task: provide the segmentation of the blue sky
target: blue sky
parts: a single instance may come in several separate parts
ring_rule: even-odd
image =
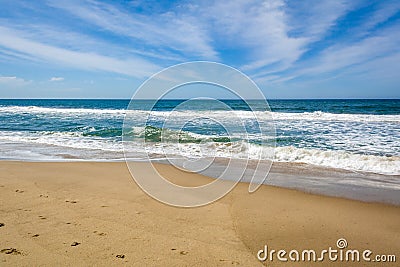
[[[400,98],[400,1],[319,0],[303,1],[294,0],[250,1],[113,1],[72,0],[36,1],[5,1],[0,1],[0,98],[130,98],[138,86],[150,76],[166,67],[183,62],[198,60],[215,61],[235,67],[253,79],[268,98]]]

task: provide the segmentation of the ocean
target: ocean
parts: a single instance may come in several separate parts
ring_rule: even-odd
[[[273,118],[276,132],[274,158],[276,162],[302,163],[313,166],[387,175],[400,175],[400,100],[272,100],[268,101],[271,109],[270,113],[257,108],[257,100],[251,100],[261,120],[266,113]],[[129,100],[42,100],[2,99],[0,103],[0,160],[57,161],[85,160],[90,161],[123,161],[122,128]],[[142,160],[149,155],[155,159],[160,158],[164,154],[173,155],[179,153],[187,157],[232,157],[243,158],[254,153],[254,159],[258,156],[258,152],[265,144],[256,130],[264,122],[246,121],[246,133],[239,131],[228,134],[219,124],[200,118],[209,115],[228,125],[236,125],[235,119],[225,110],[216,106],[207,100],[199,100],[190,105],[181,107],[178,111],[174,111],[185,100],[160,100],[153,109],[148,125],[144,127],[132,127],[130,134],[135,138],[145,138],[149,144],[146,148],[139,146],[132,146],[124,152],[128,158],[134,160]],[[221,100],[225,105],[230,107],[239,117],[246,118],[251,112],[245,102],[238,100]],[[148,100],[135,101],[134,110],[128,110],[131,119],[143,117],[148,110]],[[183,128],[174,128],[174,124],[167,126],[163,124],[163,119],[174,112],[174,121],[188,121]],[[160,140],[160,130],[167,127],[167,139]],[[263,136],[267,139],[274,136]]]

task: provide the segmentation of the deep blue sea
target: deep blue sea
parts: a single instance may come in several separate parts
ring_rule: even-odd
[[[265,111],[261,101],[258,109],[257,99],[252,102],[253,112],[242,100],[220,100],[223,104],[229,107],[230,112],[207,100],[199,100],[187,106],[181,105],[185,100],[161,100],[153,108],[146,127],[134,126],[135,118],[139,119],[148,114],[149,100],[136,101],[132,111],[126,112],[129,100],[0,100],[0,159],[39,160],[120,160],[124,158],[122,142],[122,128],[125,115],[128,114],[133,121],[129,134],[134,138],[145,138],[149,145],[145,148],[138,145],[125,152],[127,157],[140,160],[145,152],[157,157],[161,154],[170,154],[179,153],[189,157],[211,156],[232,157],[258,156],[261,150],[272,143],[262,141],[275,139],[274,161],[283,162],[299,162],[313,165],[384,174],[400,175],[400,100],[372,100],[269,100],[270,111]],[[257,127],[263,127],[264,120],[270,120],[273,118],[276,136],[260,136]],[[244,118],[246,133],[239,131],[229,133],[220,123],[236,126],[236,117]],[[173,122],[185,122],[183,127],[176,128],[174,123],[167,124],[163,123],[164,119],[173,114]],[[165,129],[169,136],[165,139],[161,139],[161,129]],[[249,114],[256,112],[259,121],[254,121]],[[212,116],[213,120],[208,120],[204,118]]]

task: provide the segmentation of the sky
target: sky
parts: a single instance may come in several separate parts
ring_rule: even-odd
[[[130,98],[140,85],[154,74],[172,65],[192,61],[212,61],[232,66],[250,77],[262,91],[267,99],[328,98],[400,98],[400,1],[320,0],[285,0],[256,1],[248,0],[216,1],[100,1],[89,0],[16,1],[0,0],[0,98]]]

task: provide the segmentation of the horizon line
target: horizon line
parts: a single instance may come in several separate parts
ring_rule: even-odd
[[[244,101],[251,100],[268,100],[266,101],[273,100],[400,100],[400,97],[396,98],[280,98],[260,99],[256,99],[248,98],[250,99],[230,98],[214,98],[210,99],[210,100],[214,99],[219,100],[246,100]],[[130,98],[0,98],[0,100],[133,100]],[[151,101],[158,100],[188,100],[192,98],[169,98],[161,99],[147,98],[143,98],[141,99],[135,99],[138,100],[153,100]],[[209,99],[202,99],[204,100],[208,100]]]

